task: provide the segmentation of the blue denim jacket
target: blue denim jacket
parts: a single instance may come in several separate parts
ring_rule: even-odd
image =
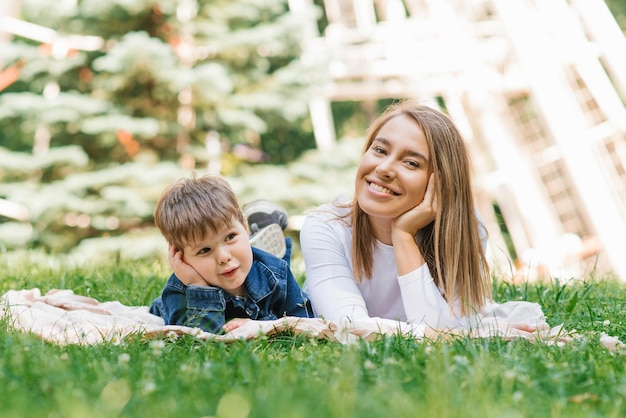
[[[244,297],[233,296],[217,286],[188,286],[183,283],[173,273],[169,278],[160,296],[155,299],[150,307],[150,313],[162,317],[167,325],[183,325],[200,328],[207,332],[218,333],[222,331],[222,326],[229,320],[235,318],[248,318],[256,320],[273,320],[285,316],[314,317],[309,300],[296,281],[289,267],[291,251],[291,239],[287,238],[287,252],[282,259],[252,246],[253,260],[251,269],[244,283],[245,288]]]

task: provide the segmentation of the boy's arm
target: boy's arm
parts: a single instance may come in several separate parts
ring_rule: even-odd
[[[219,333],[225,322],[225,302],[220,289],[214,287],[198,286],[187,286],[173,274],[168,283],[161,296],[161,305],[159,308],[159,315],[163,318],[166,325],[178,325],[201,328],[202,330],[213,333]]]
[[[212,333],[220,333],[225,323],[225,314],[226,304],[223,294],[223,290],[216,287],[198,286],[187,286],[187,310],[186,315],[187,319],[186,324],[188,326],[201,328],[205,331]]]

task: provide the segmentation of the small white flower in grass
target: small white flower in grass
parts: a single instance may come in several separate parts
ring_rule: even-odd
[[[154,349],[161,349],[165,347],[165,342],[162,340],[154,340],[150,342],[150,347]]]
[[[111,334],[108,339],[109,343],[113,344],[114,345],[120,345],[121,341],[121,337],[119,334],[115,333],[113,334]]]
[[[142,388],[142,392],[145,394],[149,394],[155,391],[156,389],[156,384],[152,381],[146,381],[145,383],[144,381]]]
[[[398,360],[394,358],[390,357],[385,357],[383,360],[383,364],[386,365],[395,365],[399,364]]]
[[[522,400],[523,398],[523,393],[519,391],[515,391],[512,396],[512,400],[515,402],[518,402]]]
[[[368,370],[372,370],[376,368],[376,366],[373,362],[368,359],[364,361],[364,368]]]
[[[60,360],[66,361],[70,358],[68,353],[66,352],[65,352],[61,354],[59,358],[60,358]]]
[[[127,363],[129,362],[131,358],[129,354],[127,353],[123,353],[118,356],[118,363],[123,364]]]
[[[504,371],[503,377],[508,380],[515,380],[517,376],[517,374],[515,370],[511,369]]]
[[[193,336],[197,338],[201,336],[203,332],[204,331],[200,328],[193,328],[192,333]]]
[[[176,341],[178,338],[178,334],[174,331],[169,331],[166,335],[167,339],[171,342]]]
[[[150,342],[150,347],[152,348],[153,354],[157,356],[161,354],[163,349],[165,346],[165,342],[162,340],[154,340]]]
[[[603,322],[603,326],[609,326],[611,322],[609,321],[611,320],[604,320]]]
[[[456,355],[458,356],[454,356],[453,359],[455,363],[461,366],[469,366],[470,363],[468,358],[464,356],[460,355]]]

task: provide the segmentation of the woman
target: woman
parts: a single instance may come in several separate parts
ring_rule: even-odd
[[[466,329],[480,325],[487,319],[511,322],[510,311],[490,302],[491,292],[491,278],[485,254],[487,232],[476,210],[472,191],[470,158],[464,140],[451,120],[439,110],[410,101],[406,101],[392,106],[373,123],[368,132],[363,154],[356,173],[354,199],[350,202],[337,202],[325,205],[308,215],[301,230],[301,245],[306,267],[306,288],[317,316],[348,326],[380,327],[385,333],[395,328],[422,337],[425,329]],[[527,325],[516,324],[517,328],[532,332],[536,323],[544,322],[539,306],[529,306],[531,312],[522,315]]]

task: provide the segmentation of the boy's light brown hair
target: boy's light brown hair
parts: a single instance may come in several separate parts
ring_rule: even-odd
[[[229,183],[221,177],[216,175],[205,175],[198,178],[195,174],[189,178],[182,178],[165,189],[156,204],[154,212],[154,222],[167,242],[179,249],[203,240],[210,231],[215,233],[226,225],[231,225],[235,218],[245,225],[244,216],[238,204],[237,198]]]

